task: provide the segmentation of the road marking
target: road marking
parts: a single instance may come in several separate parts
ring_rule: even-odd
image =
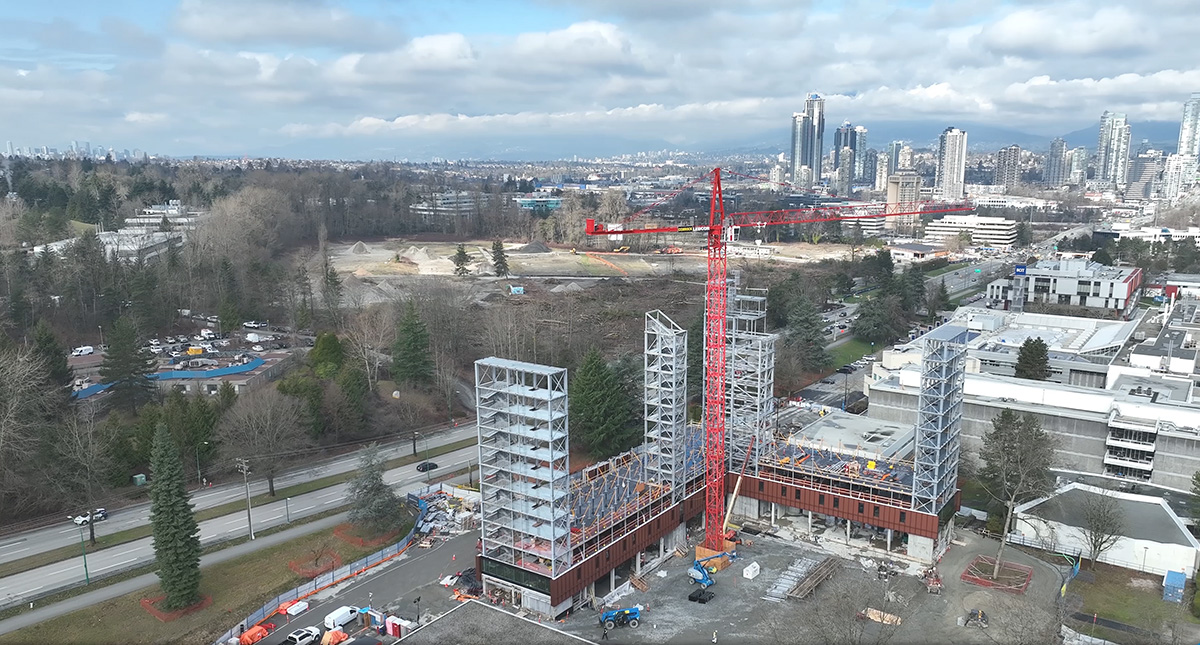
[[[345,495],[344,491],[340,490],[334,490],[336,491],[331,491],[321,495],[316,496],[318,499],[331,496],[332,495]]]
[[[17,596],[22,596],[36,591],[42,589],[44,585],[36,587],[24,591],[18,592]]]
[[[53,576],[80,568],[80,565],[73,565],[68,567],[51,572],[45,575],[49,576]]]
[[[28,546],[27,548],[20,549],[6,553],[5,555],[8,556],[14,555],[29,550]]]
[[[19,545],[26,542],[28,538],[22,538],[1,546],[0,545],[0,549],[6,549],[15,546]]]
[[[305,507],[298,509],[297,508],[297,513],[315,508],[316,508],[316,505],[312,505]]]
[[[138,548],[131,549],[121,553],[116,554],[112,557],[118,557],[131,553],[142,550],[142,548],[140,547]]]
[[[130,559],[112,564],[96,569],[98,571],[130,563],[135,562],[138,558]]]
[[[284,516],[280,513],[279,515],[271,516],[272,517],[263,518],[262,521],[268,521],[278,519]]]

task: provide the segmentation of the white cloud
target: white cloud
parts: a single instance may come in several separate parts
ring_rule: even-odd
[[[128,123],[143,125],[152,125],[161,124],[167,121],[168,117],[165,113],[141,112],[128,112],[124,116],[124,121]]]
[[[183,33],[203,43],[228,43],[238,45],[259,45],[267,43],[279,43],[295,46],[320,46],[350,49],[388,47],[400,38],[399,29],[390,24],[356,15],[334,4],[318,0],[182,0],[175,19],[175,25]]]

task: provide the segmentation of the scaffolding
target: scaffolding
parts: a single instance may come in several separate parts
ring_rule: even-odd
[[[571,515],[568,422],[567,373],[564,369],[492,357],[476,361],[475,366],[480,475],[482,552],[487,558],[519,567],[553,578],[571,565]]]
[[[687,333],[662,312],[656,310],[647,313],[645,320],[644,377],[645,460],[651,483],[662,486],[676,502],[684,499],[685,457],[685,432],[687,421]]]
[[[728,470],[739,472],[748,459],[747,473],[758,474],[758,454],[771,437],[770,429],[774,408],[773,396],[776,334],[765,333],[767,301],[764,290],[738,289],[736,283],[730,288],[731,297],[727,315],[726,408]],[[753,438],[754,455],[746,454]]]
[[[945,325],[934,330],[925,336],[915,440],[913,484],[913,508],[917,511],[936,515],[955,496],[960,452],[960,439],[967,332],[963,327]]]

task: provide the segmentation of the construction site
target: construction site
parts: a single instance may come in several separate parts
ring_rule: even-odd
[[[654,578],[686,579],[691,600],[708,605],[717,581],[755,580],[765,601],[805,597],[842,569],[845,561],[816,545],[841,544],[840,554],[864,561],[863,569],[884,577],[907,571],[933,594],[942,587],[935,566],[950,544],[958,491],[959,440],[967,329],[946,325],[924,336],[919,416],[912,426],[870,419],[818,405],[800,405],[774,396],[775,349],[781,338],[768,330],[766,293],[740,287],[725,265],[722,215],[716,205],[709,228],[709,263],[703,339],[689,339],[686,331],[659,310],[644,314],[644,443],[632,450],[573,473],[570,460],[567,369],[494,357],[475,362],[481,505],[481,535],[477,564],[485,596],[529,614],[557,621],[585,608],[611,607],[623,594],[648,591]],[[704,412],[699,424],[687,420],[687,343],[704,342]],[[602,614],[600,622],[608,628],[639,623],[637,608]],[[786,556],[759,550],[768,543],[792,545]],[[614,232],[588,221],[590,235]],[[718,177],[714,181],[714,204],[721,204]],[[789,220],[773,212],[765,218],[782,224]],[[682,562],[686,576],[669,575]]]

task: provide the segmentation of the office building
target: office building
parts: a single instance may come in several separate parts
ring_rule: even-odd
[[[967,138],[967,133],[957,128],[949,127],[940,135],[935,187],[935,194],[942,200],[961,200],[964,194]]]
[[[1188,100],[1184,103],[1178,145],[1176,153],[1180,155],[1189,155],[1195,158],[1200,158],[1200,92],[1193,92]]]
[[[861,175],[858,177],[858,181],[871,186],[876,182],[879,153],[873,149],[866,149],[865,153],[860,155],[863,159]]]
[[[1097,160],[1096,179],[1110,184],[1123,191],[1128,181],[1128,165],[1131,131],[1125,114],[1106,111],[1101,115],[1097,152]]]
[[[1011,145],[1000,150],[997,155],[994,173],[993,184],[1003,186],[1007,189],[1011,189],[1018,185],[1020,177],[1021,148],[1017,145]]]
[[[890,157],[885,154],[878,154],[876,158],[875,169],[874,189],[877,191],[883,191],[887,190],[889,173]]]
[[[987,297],[989,301],[1006,309],[1021,311],[1031,302],[1082,307],[1104,311],[1113,316],[1127,318],[1135,313],[1141,294],[1143,275],[1141,269],[1134,267],[1109,267],[1084,258],[1055,260],[1040,260],[1033,265],[1016,264],[1012,276],[991,282],[987,288]]]
[[[1068,180],[1070,185],[1075,186],[1083,186],[1087,180],[1088,158],[1088,150],[1084,147],[1077,147],[1070,151],[1068,157]]]
[[[188,232],[196,229],[200,220],[207,212],[190,208],[179,200],[169,200],[167,204],[153,205],[143,209],[140,214],[126,218],[121,231],[132,233],[172,232]]]
[[[859,126],[854,126],[847,120],[835,131],[834,140],[834,170],[838,170],[844,165],[848,164],[851,168],[851,181],[858,179],[862,176],[862,165],[865,158],[866,148],[866,128]],[[851,151],[848,155],[844,152],[847,148]]]
[[[1044,169],[1044,183],[1051,188],[1059,188],[1067,184],[1069,175],[1068,168],[1068,152],[1065,140],[1061,138],[1056,138],[1051,142]]]
[[[1129,182],[1125,194],[1125,200],[1149,200],[1157,197],[1163,165],[1163,157],[1161,151],[1149,150],[1138,155],[1132,163],[1128,178]]]
[[[888,162],[887,175],[893,174],[902,167],[900,164],[900,154],[901,150],[904,146],[903,142],[899,141],[894,141],[888,144],[886,151],[886,155]]]
[[[854,161],[854,180],[861,181],[868,176],[868,167],[873,169],[873,165],[867,166],[870,161],[869,150],[867,146],[867,129],[863,126],[855,126],[854,131],[853,144],[852,148],[855,150]]]
[[[911,147],[907,145],[902,145],[898,154],[898,170],[912,169],[913,165],[913,152]]]
[[[449,191],[433,195],[429,200],[411,205],[411,212],[421,218],[422,222],[429,224],[453,222],[460,218],[471,218],[477,213],[479,207],[475,195],[467,191]]]
[[[797,112],[792,114],[791,140],[790,179],[794,185],[802,187],[810,187],[812,183],[812,167],[806,159],[806,147],[811,130],[811,121],[808,114],[801,112]]]
[[[973,246],[988,248],[1010,248],[1015,244],[1017,222],[1001,217],[971,215],[946,215],[939,219],[931,221],[925,226],[925,236],[929,239],[940,243],[950,238],[956,237],[965,232],[969,234]]]

